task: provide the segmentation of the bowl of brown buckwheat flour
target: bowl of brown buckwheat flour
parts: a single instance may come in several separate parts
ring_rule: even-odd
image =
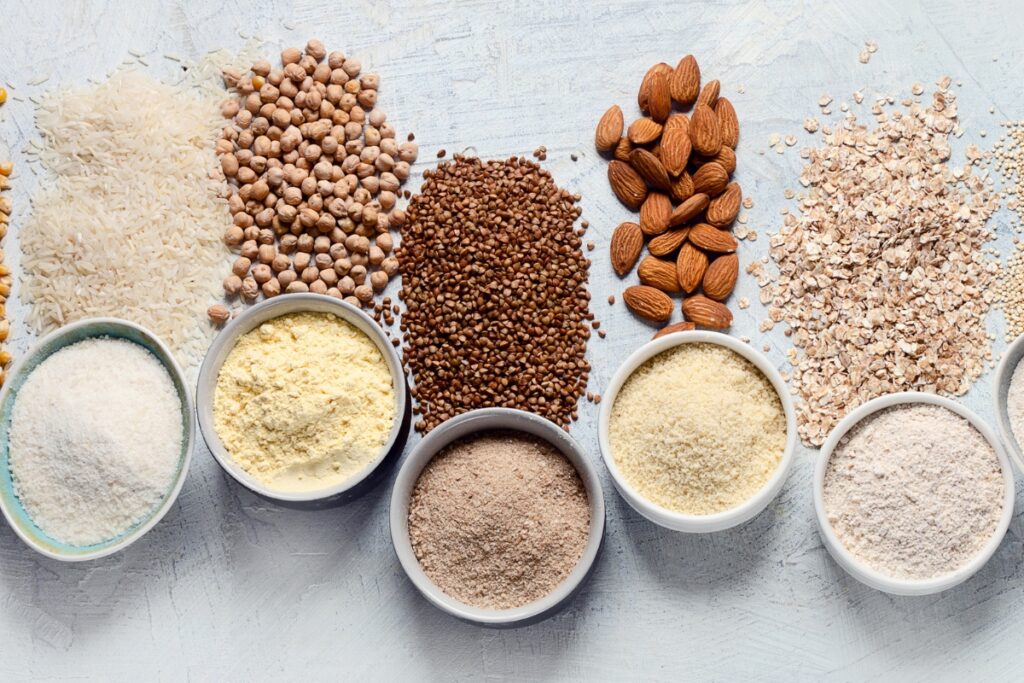
[[[849,413],[830,433],[821,450],[814,477],[814,500],[821,538],[836,562],[856,579],[873,588],[897,595],[926,595],[946,590],[970,578],[993,556],[1008,527],[1014,504],[1014,482],[1009,459],[992,429],[974,413],[949,398],[917,392],[903,392],[875,398]]]
[[[550,616],[572,596],[588,576],[602,542],[604,527],[604,505],[598,473],[573,439],[554,423],[531,413],[507,408],[485,408],[464,413],[439,424],[415,447],[400,469],[392,494],[390,516],[392,538],[400,563],[417,589],[435,606],[461,619],[493,627],[521,626]]]

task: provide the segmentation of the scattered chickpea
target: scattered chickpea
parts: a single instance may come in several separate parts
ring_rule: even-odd
[[[209,307],[207,313],[209,318],[214,325],[218,326],[222,325],[230,319],[231,315],[230,311],[224,305],[217,304]]]

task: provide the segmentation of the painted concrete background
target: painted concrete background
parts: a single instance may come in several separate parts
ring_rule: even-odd
[[[606,546],[591,581],[564,613],[533,627],[498,633],[457,622],[431,607],[406,580],[391,549],[386,516],[390,481],[348,507],[316,512],[296,512],[262,502],[225,478],[205,448],[199,448],[179,503],[153,532],[122,555],[79,567],[41,559],[0,525],[0,679],[223,680],[475,680],[481,678],[623,680],[908,680],[1019,679],[1024,662],[1020,639],[1024,601],[1024,521],[1018,513],[994,559],[973,580],[940,596],[896,599],[857,584],[832,562],[818,539],[811,508],[810,479],[815,453],[803,449],[783,493],[767,511],[741,528],[708,536],[688,536],[660,530],[627,508],[603,474],[609,506]],[[580,194],[596,247],[591,282],[595,310],[610,335],[590,343],[594,391],[601,392],[619,361],[652,333],[606,297],[622,289],[606,261],[611,228],[629,215],[608,190],[604,163],[592,150],[593,125],[613,101],[634,113],[636,87],[648,66],[693,52],[707,76],[720,78],[741,119],[738,178],[755,203],[749,222],[761,235],[740,250],[743,264],[766,253],[769,233],[779,228],[784,188],[797,186],[804,117],[818,114],[817,99],[826,91],[835,98],[834,110],[857,89],[903,95],[948,73],[957,82],[964,135],[954,146],[993,143],[1003,118],[1024,118],[1024,95],[1019,84],[1024,16],[1015,2],[683,2],[506,2],[253,0],[249,2],[79,2],[4,0],[0,14],[0,81],[11,80],[21,98],[104,74],[135,51],[146,53],[152,74],[167,75],[176,67],[163,53],[195,58],[216,47],[240,48],[253,33],[268,41],[267,56],[314,36],[357,57],[382,76],[381,105],[400,132],[415,131],[422,152],[412,190],[438,148],[498,158],[548,147],[548,167],[561,185]],[[749,276],[737,291],[756,303],[738,315],[732,333],[771,345],[770,357],[783,368],[786,339],[756,331],[765,314]],[[0,135],[19,164],[24,141],[34,135],[30,102],[9,101],[0,111]],[[586,403],[572,432],[597,460],[595,407]],[[24,172],[11,196],[20,209],[5,250],[17,265],[16,231],[35,178]],[[965,400],[991,421],[989,373]],[[801,141],[782,155],[767,149],[771,133],[794,134]],[[31,341],[19,323],[24,311],[12,305],[18,350]],[[1009,242],[1009,217],[1004,210],[997,217],[1004,254]],[[857,60],[866,39],[880,45],[868,65]]]

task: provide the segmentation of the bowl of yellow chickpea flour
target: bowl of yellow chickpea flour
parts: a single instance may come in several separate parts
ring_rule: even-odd
[[[342,503],[373,486],[401,451],[408,433],[409,407],[404,374],[397,353],[378,325],[362,311],[335,298],[317,294],[298,294],[266,300],[239,315],[214,339],[200,371],[196,401],[201,432],[214,457],[230,476],[253,492],[281,503],[302,506]]]
[[[669,334],[641,346],[620,365],[604,394],[599,417],[599,445],[617,491],[637,512],[655,523],[674,530],[695,533],[719,531],[746,522],[764,510],[781,489],[793,460],[796,442],[795,414],[792,400],[778,371],[765,356],[738,340],[717,332],[688,331]]]

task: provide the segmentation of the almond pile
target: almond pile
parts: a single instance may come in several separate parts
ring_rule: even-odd
[[[674,331],[698,326],[717,329],[730,327],[733,315],[723,303],[734,289],[739,271],[736,239],[729,230],[739,211],[743,195],[739,184],[729,180],[736,167],[735,149],[739,136],[738,118],[729,99],[720,96],[720,81],[712,80],[701,86],[700,69],[695,58],[687,54],[674,69],[666,63],[655,64],[644,76],[638,95],[638,106],[645,115],[626,126],[621,108],[615,104],[600,118],[595,135],[596,149],[611,156],[607,173],[612,190],[623,204],[639,213],[639,222],[624,222],[613,232],[610,251],[615,272],[623,277],[636,266],[641,285],[628,287],[622,297],[632,312],[651,322],[660,324],[669,321],[674,306],[671,294],[683,294],[683,322],[672,326]],[[648,254],[641,259],[645,244]]]

